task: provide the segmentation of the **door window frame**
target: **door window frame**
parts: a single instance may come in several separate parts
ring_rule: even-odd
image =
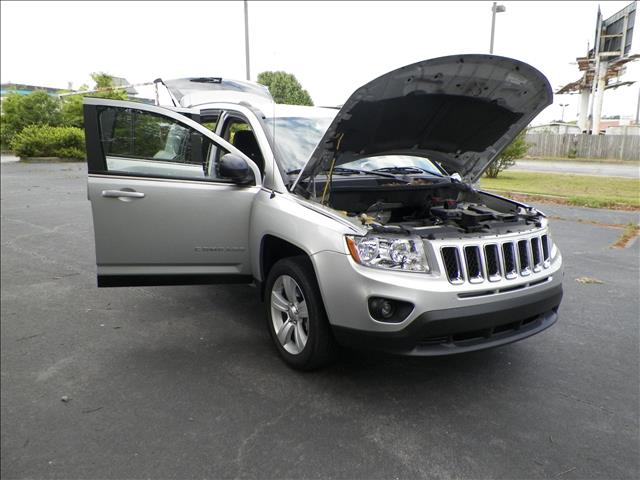
[[[181,112],[167,108],[135,102],[98,98],[84,97],[85,138],[87,154],[88,174],[93,175],[102,175],[121,176],[141,178],[164,179],[180,181],[186,180],[199,182],[231,184],[230,181],[217,178],[176,178],[169,176],[157,176],[150,174],[127,172],[115,172],[107,170],[106,155],[100,137],[100,124],[99,119],[100,107],[108,107],[122,109],[131,109],[158,115],[170,119],[187,128],[194,130],[212,142],[214,147],[220,147],[231,153],[238,155],[245,160],[253,172],[255,180],[254,186],[261,187],[263,182],[262,176],[256,164],[248,157],[234,146],[195,120],[188,117],[188,113],[182,107]],[[199,111],[192,110],[191,116],[199,120]]]
[[[213,109],[222,111],[217,127],[216,132],[217,136],[222,136],[222,127],[228,115],[243,118],[251,127],[263,155],[265,166],[263,181],[263,188],[272,191],[283,193],[289,192],[285,184],[286,175],[283,170],[275,159],[274,146],[272,140],[267,132],[263,123],[267,117],[261,110],[254,106],[229,103],[222,102],[200,106],[200,112],[206,112]]]

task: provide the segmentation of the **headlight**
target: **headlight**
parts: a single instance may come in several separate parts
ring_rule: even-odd
[[[370,236],[346,236],[347,245],[352,257],[357,263],[370,267],[403,271],[422,272],[428,272],[429,268],[423,248],[422,240],[416,237]]]

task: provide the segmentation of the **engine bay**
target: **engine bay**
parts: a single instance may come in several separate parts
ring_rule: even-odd
[[[406,175],[393,178],[369,176],[334,176],[327,188],[322,179],[316,179],[315,190],[321,193],[310,198],[334,209],[347,216],[351,221],[379,233],[406,233],[432,239],[438,238],[515,233],[541,226],[543,214],[532,208],[475,189],[470,185],[449,177],[421,176]]]

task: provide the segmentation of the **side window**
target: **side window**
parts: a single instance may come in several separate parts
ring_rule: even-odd
[[[99,113],[100,137],[108,171],[155,177],[219,180],[211,163],[212,158],[219,158],[228,152],[224,149],[215,145],[200,133],[169,118],[141,110],[106,107]]]
[[[247,122],[235,119],[230,119],[225,126],[224,138],[232,144],[234,143],[235,137],[237,132],[242,131],[252,131],[251,126]]]
[[[199,113],[200,117],[200,121],[201,125],[215,133],[217,128],[220,117],[221,111],[213,109],[202,109]]]
[[[263,155],[255,135],[250,126],[245,120],[235,117],[230,117],[225,123],[222,135],[224,139],[233,145],[239,150],[250,158],[258,167],[261,172],[264,173],[264,160]]]

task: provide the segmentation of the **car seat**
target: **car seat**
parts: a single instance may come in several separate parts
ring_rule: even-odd
[[[252,131],[246,130],[236,131],[233,140],[233,145],[252,160],[258,167],[261,173],[264,174],[264,159],[254,134]]]

